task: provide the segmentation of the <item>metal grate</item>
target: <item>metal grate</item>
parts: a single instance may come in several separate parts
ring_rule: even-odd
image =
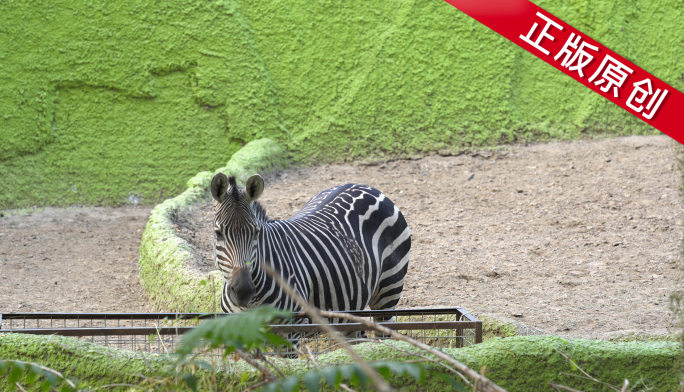
[[[18,333],[69,336],[101,345],[134,351],[150,353],[172,353],[180,342],[181,336],[204,320],[220,317],[231,317],[231,314],[197,313],[0,313],[0,333]],[[438,308],[434,309],[412,309],[351,311],[347,313],[366,318],[379,317],[386,319],[394,316],[394,322],[381,323],[389,328],[435,347],[463,347],[482,342],[482,323],[461,308]],[[336,342],[325,333],[320,332],[320,326],[313,324],[271,325],[271,331],[286,336],[291,333],[301,333],[303,337],[299,341],[300,348],[305,344],[312,353],[317,354],[336,349]],[[359,323],[343,323],[339,320],[331,320],[333,327],[347,335],[347,339],[358,341],[381,338]],[[282,355],[291,355],[296,353],[283,351],[285,349],[273,347],[268,353]],[[361,339],[355,331],[365,331],[366,337]],[[299,318],[304,316],[298,315],[294,318]]]

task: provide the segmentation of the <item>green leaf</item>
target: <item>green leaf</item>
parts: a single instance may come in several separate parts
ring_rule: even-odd
[[[271,333],[264,333],[264,338],[270,343],[277,347],[291,347],[293,344],[286,339],[279,335]]]
[[[391,370],[386,366],[375,366],[376,371],[384,378],[388,380],[391,375]]]
[[[342,366],[339,369],[342,379],[350,380],[351,383],[355,385],[357,384],[364,385],[368,382],[368,376],[364,372],[357,364],[348,365]]]
[[[335,388],[339,387],[339,383],[342,377],[341,376],[339,367],[332,367],[334,368],[322,369],[321,374],[326,381],[329,385]]]
[[[411,364],[396,362],[380,362],[370,365],[372,366],[387,379],[393,374],[402,375],[408,375],[421,384],[426,382],[426,372],[424,368],[417,364]]]
[[[49,390],[51,387],[50,383],[48,380],[44,380],[42,384],[41,385],[40,390],[41,392],[45,392]]]
[[[422,383],[424,383],[426,379],[426,373],[423,367],[419,365],[415,364],[395,363],[389,363],[388,365],[392,371],[398,373],[403,374],[407,374],[411,376],[416,380]]]
[[[202,279],[199,283],[199,285],[204,286],[208,285],[207,284],[207,281],[203,279],[203,281]]]
[[[456,391],[461,392],[465,392],[470,390],[460,379],[456,379],[450,375],[440,372],[432,372],[430,376],[438,378],[446,382]]]
[[[265,348],[265,341],[281,343],[285,340],[274,334],[266,332],[265,326],[277,318],[288,318],[292,316],[291,312],[282,311],[271,307],[261,307],[239,314],[232,314],[203,322],[196,328],[184,335],[183,342],[176,352],[178,356],[177,362],[181,363],[199,347],[207,345],[211,348],[225,347],[228,353],[236,349],[250,350],[254,348]]]
[[[199,368],[204,369],[210,371],[214,371],[214,367],[209,363],[205,361],[201,360],[197,360],[193,361],[194,366],[195,365]]]
[[[298,388],[299,383],[300,379],[300,376],[295,376],[284,379],[281,383],[281,391],[284,392],[293,392],[297,390]]]
[[[191,390],[195,392],[197,391],[197,381],[195,377],[192,375],[187,373],[182,375],[182,378]]]
[[[45,372],[44,375],[47,381],[49,382],[50,386],[55,387],[56,385],[57,379],[55,375],[53,373],[49,372]]]
[[[356,374],[359,382],[361,386],[363,386],[370,382],[370,378],[359,366],[356,373]]]
[[[313,371],[308,373],[303,376],[303,380],[306,387],[309,392],[318,392],[320,389],[320,382],[321,374],[317,371]]]
[[[12,369],[8,378],[8,382],[12,385],[13,385],[19,380],[23,373],[23,370],[17,366],[16,367],[17,364],[14,365],[16,366]]]
[[[355,368],[359,366],[351,364],[353,365],[348,365],[340,366],[339,369],[339,373],[343,379],[350,379],[354,376],[355,372]]]
[[[74,390],[71,386],[66,383],[63,383],[59,389],[60,392],[70,392]]]
[[[263,392],[276,392],[278,391],[280,387],[280,383],[279,382],[277,383],[273,383],[265,385],[262,389]]]
[[[35,366],[30,366],[29,368],[29,372],[27,376],[26,383],[28,385],[33,385],[36,381],[42,374],[42,370],[39,368]]]
[[[223,358],[225,358],[229,355],[233,353],[236,349],[235,347],[226,347],[224,352],[223,354]]]

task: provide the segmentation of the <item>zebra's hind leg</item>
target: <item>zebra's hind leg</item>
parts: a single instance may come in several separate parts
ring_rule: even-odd
[[[344,336],[345,340],[349,341],[350,344],[356,344],[361,343],[361,342],[357,340],[366,339],[367,339],[367,336],[366,331],[351,331],[344,334]]]
[[[372,299],[369,305],[371,310],[390,310],[394,309],[398,303],[401,296],[401,292],[403,291],[403,276],[398,282],[382,290],[374,297]],[[376,323],[391,323],[395,322],[395,316],[390,314],[391,315],[381,315],[373,316],[373,321]],[[375,331],[375,338],[389,338],[391,335]]]
[[[380,316],[378,317],[373,317],[373,322],[378,323],[392,323],[396,320],[394,316]],[[375,331],[375,338],[382,339],[386,339],[391,337],[390,335],[379,331]]]
[[[382,270],[377,286],[369,304],[370,310],[390,310],[395,309],[399,302],[403,291],[405,278],[408,267],[411,241],[407,226],[400,237],[404,239],[397,247],[393,243],[390,250],[390,256],[385,259],[383,263]],[[387,315],[380,315],[372,317],[375,322],[395,322],[395,317],[391,314]],[[387,334],[376,332],[376,338],[385,338],[389,337]],[[389,250],[385,249],[382,254]]]
[[[391,310],[395,308],[399,301],[403,287],[403,277],[399,282],[383,290],[380,290],[379,294],[372,298],[369,307],[373,310]],[[373,321],[376,323],[391,323],[395,322],[395,316],[390,314],[391,315],[381,315],[373,316]],[[389,336],[391,335],[376,331],[374,337],[383,339],[391,337]]]

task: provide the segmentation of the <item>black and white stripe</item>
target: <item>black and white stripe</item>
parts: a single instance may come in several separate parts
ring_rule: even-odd
[[[220,305],[224,312],[236,312],[266,304],[282,309],[298,311],[298,307],[263,270],[262,265],[267,264],[281,275],[304,298],[313,306],[327,310],[393,309],[400,299],[408,266],[411,237],[406,221],[396,205],[377,189],[364,185],[348,184],[327,189],[313,197],[302,210],[287,220],[270,220],[257,200],[263,190],[263,180],[257,174],[248,180],[244,189],[238,187],[234,179],[218,173],[212,182],[212,194],[215,200],[215,260],[226,279]]]

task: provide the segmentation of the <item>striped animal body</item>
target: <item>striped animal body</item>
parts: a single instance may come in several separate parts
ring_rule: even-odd
[[[411,237],[406,221],[396,205],[381,192],[369,186],[354,184],[341,185],[322,191],[311,199],[302,210],[288,220],[270,220],[257,200],[264,190],[263,179],[257,175],[250,177],[243,188],[238,187],[234,178],[219,173],[212,179],[211,190],[215,203],[214,235],[215,239],[214,253],[217,266],[225,278],[221,307],[224,312],[237,312],[263,305],[270,305],[280,309],[299,311],[297,304],[278,287],[274,279],[265,272],[263,267],[265,263],[282,276],[310,305],[326,310],[394,309],[400,298],[408,266]]]

